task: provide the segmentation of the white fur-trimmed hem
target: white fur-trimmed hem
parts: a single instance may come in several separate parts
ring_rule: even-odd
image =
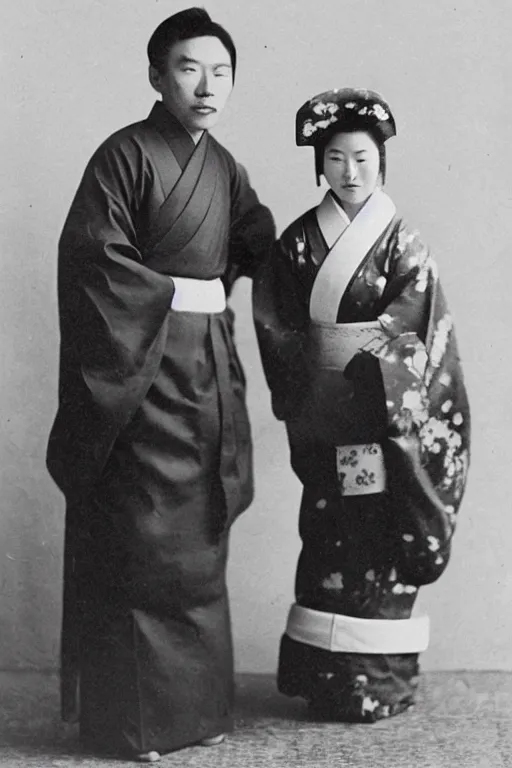
[[[343,615],[318,611],[293,604],[290,610],[287,623],[286,633],[291,639],[329,651],[336,652],[374,654],[391,654],[414,653],[426,650],[429,643],[430,624],[428,616],[420,616],[408,619],[390,620],[356,618]]]

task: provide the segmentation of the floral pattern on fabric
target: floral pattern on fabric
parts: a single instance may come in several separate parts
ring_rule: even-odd
[[[451,317],[439,282],[437,266],[418,233],[396,218],[368,253],[340,304],[337,321],[343,323],[379,320],[387,338],[356,355],[340,376],[350,379],[354,391],[347,402],[314,390],[318,381],[308,359],[309,300],[313,283],[327,251],[313,209],[292,224],[277,242],[272,258],[256,277],[254,292],[255,322],[265,374],[271,390],[274,415],[285,421],[290,445],[292,467],[304,486],[298,527],[303,545],[297,566],[295,593],[297,604],[316,610],[372,619],[409,619],[420,586],[437,580],[448,565],[456,518],[463,496],[470,459],[470,415]],[[401,712],[413,703],[418,677],[418,654],[382,655],[333,653],[294,641],[284,634],[279,658],[279,688],[286,694],[303,696],[318,710],[335,719],[369,722]],[[336,470],[336,445],[381,443],[387,472],[386,492],[356,496],[342,496]],[[315,408],[323,409],[322,423],[335,426],[340,441],[331,443],[318,427]]]

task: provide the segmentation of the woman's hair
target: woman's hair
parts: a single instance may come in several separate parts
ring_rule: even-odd
[[[164,72],[171,47],[178,42],[199,37],[212,36],[218,38],[230,55],[233,75],[233,81],[236,68],[236,48],[230,35],[222,26],[212,21],[208,13],[204,9],[195,7],[185,10],[168,17],[155,29],[148,43],[147,51],[150,64],[160,73]]]
[[[368,133],[375,143],[378,149],[379,157],[379,171],[383,186],[385,184],[386,176],[386,150],[385,145],[377,134],[367,127],[360,127],[354,126],[341,129],[340,131],[339,127],[333,129],[330,133],[325,136],[321,142],[317,142],[314,146],[315,156],[315,167],[318,184],[323,171],[324,157],[326,147],[334,135],[338,133],[347,133],[361,131]]]

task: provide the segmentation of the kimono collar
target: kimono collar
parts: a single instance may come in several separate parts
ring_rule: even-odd
[[[148,122],[153,125],[166,140],[170,146],[176,158],[182,169],[185,167],[196,146],[191,136],[182,124],[165,106],[162,101],[156,101],[147,119]]]
[[[332,197],[328,193],[317,209],[317,218],[320,230],[330,250],[321,265],[314,282],[310,298],[310,318],[316,322],[336,322],[340,303],[355,274],[360,268],[370,250],[381,236],[392,220],[396,212],[393,202],[382,190],[376,189],[354,218],[348,225],[339,213]]]
[[[346,228],[350,225],[350,220],[345,211],[337,201],[331,191],[329,190],[325,195],[316,212],[318,222],[324,239],[329,250],[330,250]]]

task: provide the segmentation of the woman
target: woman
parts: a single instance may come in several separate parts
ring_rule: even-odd
[[[303,485],[299,527],[303,545],[296,573],[296,603],[292,606],[280,650],[278,685],[282,693],[307,698],[315,713],[338,720],[371,722],[403,711],[413,703],[418,680],[418,654],[428,646],[428,617],[410,617],[419,587],[435,581],[447,567],[456,517],[463,495],[469,461],[469,411],[452,323],[428,248],[397,214],[393,202],[382,190],[385,179],[385,141],[396,134],[394,118],[387,103],[375,91],[344,89],[322,93],[304,104],[296,116],[297,144],[314,146],[318,184],[322,173],[330,187],[320,205],[304,214],[286,229],[254,284],[255,325],[275,416],[286,423],[293,468]]]

